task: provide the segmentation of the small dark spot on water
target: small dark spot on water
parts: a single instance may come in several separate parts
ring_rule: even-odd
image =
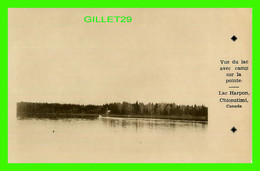
[[[55,132],[53,129],[53,134]]]

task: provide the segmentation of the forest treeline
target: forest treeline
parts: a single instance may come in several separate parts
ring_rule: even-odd
[[[152,115],[183,116],[185,115],[190,116],[202,116],[207,118],[208,114],[208,108],[203,105],[197,106],[199,105],[177,105],[174,103],[150,103],[146,104],[137,102],[135,103],[130,103],[126,102],[120,103],[112,103],[101,105],[84,105],[70,104],[48,103],[43,103],[21,102],[17,103],[17,113],[28,113],[33,114],[50,113],[83,114],[106,114],[109,110],[111,114],[118,115]]]

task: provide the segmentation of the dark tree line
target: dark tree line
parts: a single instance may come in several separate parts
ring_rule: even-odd
[[[70,114],[68,113],[75,114],[105,114],[109,110],[111,114],[126,115],[166,115],[170,116],[172,115],[179,116],[183,115],[198,116],[203,116],[208,117],[208,108],[203,105],[199,106],[195,105],[177,105],[174,103],[150,103],[146,104],[137,102],[135,103],[130,103],[126,102],[120,103],[112,103],[101,105],[82,105],[70,104],[48,103],[40,103],[22,102],[18,102],[17,105],[17,113],[30,113],[34,114],[41,113],[65,113]]]
[[[101,113],[101,106],[95,105],[84,105],[68,104],[50,103],[39,103],[23,102],[19,102],[21,103],[17,103],[17,113],[22,113],[20,112],[29,113],[62,113],[81,114],[97,114]]]

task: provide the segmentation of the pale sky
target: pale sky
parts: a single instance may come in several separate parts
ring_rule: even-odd
[[[99,104],[124,101],[133,102],[137,100],[141,102],[174,102],[178,104],[206,104],[210,100],[209,93],[214,81],[214,74],[218,69],[214,54],[219,57],[223,46],[232,46],[231,36],[240,30],[248,30],[248,24],[238,25],[245,22],[252,23],[247,18],[235,17],[238,13],[242,15],[252,11],[236,9],[104,9],[39,9],[9,9],[8,31],[9,35],[9,96],[17,101],[48,102],[90,104]],[[133,20],[131,23],[85,23],[83,19],[87,16],[132,16]],[[249,36],[241,32],[239,38]]]

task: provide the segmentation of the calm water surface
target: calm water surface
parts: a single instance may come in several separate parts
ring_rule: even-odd
[[[9,130],[9,161],[12,162],[188,162],[192,159],[196,158],[198,162],[205,160],[206,156],[201,156],[207,149],[207,123],[186,121],[175,121],[164,119],[125,118],[99,118],[94,120],[72,119],[55,120],[41,119],[17,120],[13,129]]]

